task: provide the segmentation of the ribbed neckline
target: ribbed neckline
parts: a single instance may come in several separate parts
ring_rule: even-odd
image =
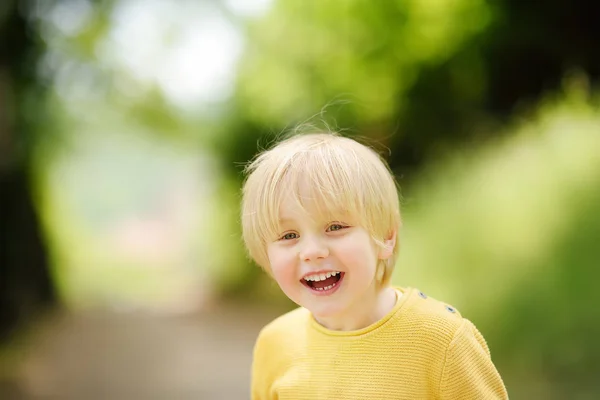
[[[399,298],[395,305],[383,318],[366,327],[357,330],[345,331],[332,330],[325,327],[318,323],[312,314],[310,314],[310,318],[311,326],[316,330],[326,335],[331,336],[346,337],[363,335],[371,332],[386,324],[390,319],[400,311],[412,296],[414,292],[414,288],[409,288],[395,287],[394,289],[398,292]]]

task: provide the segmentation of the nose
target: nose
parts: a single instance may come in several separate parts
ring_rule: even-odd
[[[302,261],[308,262],[315,261],[326,258],[329,254],[329,250],[326,244],[323,240],[316,237],[308,236],[305,235],[301,244],[301,248],[299,252],[299,256]]]

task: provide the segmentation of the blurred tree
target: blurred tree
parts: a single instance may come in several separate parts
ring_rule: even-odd
[[[223,148],[231,161],[244,162],[256,152],[256,143],[312,115],[323,117],[331,126],[352,127],[350,134],[357,133],[391,149],[390,165],[400,177],[412,176],[414,171],[430,159],[473,140],[486,139],[500,130],[495,128],[505,121],[515,107],[535,101],[546,91],[558,88],[564,74],[580,67],[594,84],[600,75],[600,54],[595,50],[600,28],[593,17],[600,15],[600,4],[581,0],[568,3],[552,0],[541,7],[537,3],[507,0],[493,2],[481,0],[437,1],[404,0],[373,3],[362,0],[318,1],[276,1],[269,15],[248,25],[249,41],[240,69],[235,109],[243,120],[233,123],[236,133]]]
[[[23,2],[8,0],[0,5],[0,336],[8,333],[12,327],[31,316],[40,305],[53,303],[55,296],[47,261],[47,253],[30,183],[29,157],[32,151],[35,125],[44,123],[44,111],[42,100],[44,89],[38,82],[36,72],[38,59],[42,50],[37,35],[28,23]]]
[[[443,62],[422,69],[415,83],[406,93],[407,106],[399,116],[399,134],[392,139],[392,165],[403,172],[419,165],[443,151],[458,148],[466,141],[482,141],[503,131],[496,127],[506,122],[516,109],[533,107],[545,93],[560,89],[564,77],[574,73],[584,72],[593,86],[600,76],[600,55],[595,49],[600,38],[600,26],[595,21],[600,12],[600,3],[577,0],[566,6],[564,2],[554,0],[544,3],[544,8],[535,3],[512,0],[488,2],[493,18],[485,30],[469,38],[462,47]]]

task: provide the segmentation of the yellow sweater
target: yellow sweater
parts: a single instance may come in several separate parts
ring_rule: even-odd
[[[402,295],[393,310],[377,323],[358,331],[331,331],[318,324],[306,309],[299,308],[278,318],[263,328],[255,344],[251,388],[253,400],[311,400],[324,399],[347,400],[367,399],[371,400],[426,399],[508,399],[507,393],[501,378],[491,360],[489,350],[483,337],[471,322],[461,317],[455,309],[425,295],[417,290],[398,288]]]

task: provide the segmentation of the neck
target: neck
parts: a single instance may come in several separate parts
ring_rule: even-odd
[[[318,323],[331,330],[346,331],[358,330],[366,327],[380,320],[393,309],[398,299],[397,291],[390,286],[380,287],[375,286],[365,294],[364,298],[343,314],[324,318],[314,316]]]

